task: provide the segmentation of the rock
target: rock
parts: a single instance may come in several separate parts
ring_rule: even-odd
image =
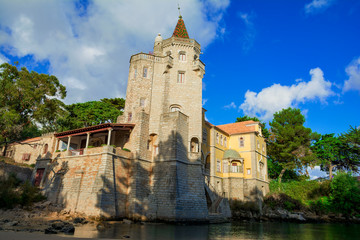
[[[4,224],[4,225],[8,227],[13,226],[17,226],[19,222],[17,221],[11,221]]]
[[[55,230],[51,227],[48,227],[50,228],[45,229],[45,234],[57,234],[57,231]]]
[[[128,224],[133,224],[133,222],[132,221],[127,219],[123,219],[123,223]]]
[[[82,224],[86,222],[85,219],[86,218],[79,217],[75,217],[73,221],[76,225],[78,223]]]
[[[53,229],[58,230],[62,230],[60,229],[64,228],[65,224],[66,223],[60,220],[54,220],[56,221],[52,223],[51,226]]]
[[[71,224],[69,223],[65,225],[61,230],[61,232],[68,234],[74,234],[75,230],[75,227]]]
[[[292,220],[298,221],[302,222],[307,220],[302,216],[303,215],[296,213],[298,214],[289,213],[288,216],[289,219]]]
[[[126,235],[124,235],[123,238],[130,238],[130,236]]]
[[[107,227],[108,229],[110,225],[106,222],[100,222],[96,227],[98,231],[104,231]]]

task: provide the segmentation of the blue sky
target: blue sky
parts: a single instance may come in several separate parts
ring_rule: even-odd
[[[0,0],[0,63],[19,61],[20,65],[39,72],[54,74],[67,87],[68,93],[65,103],[82,102],[108,97],[125,97],[130,55],[135,53],[152,51],[154,37],[160,32],[164,38],[170,37],[176,24],[178,15],[177,2],[181,4],[181,12],[191,38],[195,38],[202,46],[201,60],[206,64],[206,73],[204,77],[203,98],[204,106],[207,110],[207,119],[215,125],[228,123],[245,114],[258,117],[265,121],[271,120],[273,113],[287,107],[299,107],[306,117],[306,126],[320,133],[340,133],[345,131],[351,126],[360,126],[360,0],[276,0],[272,1],[264,0],[187,0],[79,1],[48,1],[42,0],[24,1],[16,0],[10,1]]]

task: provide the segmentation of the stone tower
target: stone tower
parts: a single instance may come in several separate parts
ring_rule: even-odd
[[[146,201],[149,207],[146,213],[148,218],[160,219],[170,221],[204,221],[208,220],[208,214],[201,163],[202,117],[202,79],[205,72],[205,66],[200,60],[200,44],[189,38],[183,19],[180,15],[172,36],[164,40],[160,34],[155,38],[153,54],[139,53],[132,56],[130,62],[126,102],[124,113],[121,122],[126,123],[134,123],[135,127],[130,139],[132,152],[136,153],[137,158],[151,163],[151,193]],[[132,187],[140,193],[141,186]]]
[[[202,128],[202,78],[205,72],[205,65],[199,60],[200,50],[200,44],[193,39],[189,38],[184,22],[181,16],[180,16],[172,36],[164,41],[160,34],[155,38],[154,49],[153,53],[141,53],[133,55],[130,60],[128,83],[125,109],[122,122],[132,123],[137,123],[134,117],[138,112],[143,111],[149,115],[149,135],[158,136],[160,133],[161,118],[162,114],[170,112],[179,111],[188,117],[188,138],[184,140],[186,147],[190,150],[192,138],[196,143],[198,152],[200,152]],[[155,146],[159,143],[154,142]]]

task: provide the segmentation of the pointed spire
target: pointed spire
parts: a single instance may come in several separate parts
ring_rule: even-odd
[[[178,5],[179,14],[179,18],[176,26],[172,36],[183,38],[189,38],[189,36],[186,29],[185,24],[180,13],[180,6]]]

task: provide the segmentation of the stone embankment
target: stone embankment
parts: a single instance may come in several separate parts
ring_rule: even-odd
[[[279,221],[286,222],[309,223],[360,223],[360,218],[352,217],[347,217],[341,214],[331,214],[317,215],[311,212],[307,211],[303,211],[291,212],[285,209],[277,208],[273,209],[265,206],[260,213],[260,211],[239,210],[232,213],[232,220],[237,221]]]

